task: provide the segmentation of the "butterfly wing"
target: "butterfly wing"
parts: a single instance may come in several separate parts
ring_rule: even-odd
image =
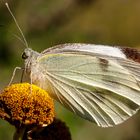
[[[56,51],[57,47],[56,49],[50,51],[46,51],[43,56],[38,59],[39,65],[42,72],[43,77],[43,81],[40,79],[37,84],[43,88],[47,90],[50,95],[69,109],[80,116],[88,120],[93,121],[99,126],[106,127],[112,126],[121,123],[133,115],[139,109],[140,101],[140,68],[140,64],[123,58],[123,54],[119,57],[105,55],[101,53],[84,51],[66,51],[62,50]],[[33,82],[35,77],[32,77]]]
[[[119,63],[119,64],[126,68],[127,69],[135,75],[139,82],[140,76],[140,72],[139,68],[140,62],[140,51],[137,50],[132,48],[125,48],[115,47],[104,45],[85,44],[79,43],[68,43],[66,44],[56,45],[56,46],[49,48],[43,51],[42,54],[67,53],[84,54],[90,55],[93,56],[100,57],[104,58],[109,59],[113,58],[115,62],[117,59]],[[128,61],[131,60],[133,61]]]
[[[91,55],[95,55],[96,54],[109,56],[121,58],[126,58],[126,57],[120,48],[116,47],[113,47],[105,45],[99,45],[89,44],[73,43],[68,43],[66,44],[56,45],[56,46],[49,48],[43,51],[42,54],[47,54],[51,53],[49,54],[58,53],[65,53],[63,52],[67,53],[65,52],[71,53],[73,52],[74,54],[74,52],[79,54],[80,53],[84,52],[84,54],[87,53]]]

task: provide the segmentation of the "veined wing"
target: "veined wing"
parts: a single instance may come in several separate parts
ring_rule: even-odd
[[[69,43],[65,44],[57,45],[56,46],[49,48],[43,51],[42,54],[51,53],[49,54],[60,53],[67,53],[65,52],[71,53],[69,52],[73,53],[71,52],[75,53],[73,52],[83,53],[84,51],[84,55],[86,53],[93,55],[93,54],[96,55],[94,54],[105,55],[110,57],[125,58],[126,58],[126,56],[123,52],[121,48],[117,47],[115,47],[104,45],[98,45],[90,44],[74,43]]]
[[[82,117],[91,121],[96,122],[99,126],[106,127],[112,126],[121,123],[127,119],[131,116],[136,113],[139,108],[140,102],[140,76],[139,78],[140,65],[137,63],[133,63],[124,59],[118,59],[114,57],[111,58],[107,56],[100,55],[96,56],[92,55],[75,53],[68,53],[64,54],[61,53],[47,54],[39,58],[38,62],[42,65],[40,65],[44,70],[44,75],[46,79],[46,84],[42,86],[56,99],[65,106],[72,111]],[[129,69],[126,68],[131,64]]]
[[[82,54],[87,55],[94,56],[105,59],[111,59],[114,61],[116,61],[122,66],[131,71],[129,72],[133,74],[134,74],[138,80],[139,83],[140,81],[140,51],[137,50],[132,48],[125,48],[115,47],[104,45],[87,44],[75,43],[66,43],[68,44],[63,44],[57,45],[53,47],[47,49],[42,52],[42,55],[51,54],[55,54],[60,53],[64,54],[65,53]]]

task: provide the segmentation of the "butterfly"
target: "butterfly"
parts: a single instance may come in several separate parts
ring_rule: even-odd
[[[35,84],[40,87],[46,90],[50,95],[50,96],[58,101],[64,106],[76,114],[87,120],[94,122],[99,126],[104,127],[110,127],[119,124],[123,122],[129,118],[137,112],[140,106],[140,51],[135,49],[114,47],[104,45],[84,44],[78,43],[57,45],[57,46],[47,49],[40,53],[37,52],[28,47],[28,44],[18,24],[7,3],[5,3],[16,24],[20,32],[24,43],[26,47],[21,57],[25,60],[25,69],[26,73],[30,75],[31,83]]]
[[[76,44],[66,44],[58,45],[54,47],[47,49],[40,53],[37,52],[29,48],[26,48],[22,56],[25,61],[25,67],[26,71],[30,74],[31,81],[35,84],[44,89],[50,94],[50,96],[58,101],[64,106],[76,114],[90,121],[94,122],[99,126],[104,127],[108,127],[113,126],[119,124],[123,122],[136,113],[139,108],[140,104],[140,63],[138,62],[140,59],[140,52],[136,50],[129,48],[123,48],[107,46],[103,45],[83,44]]]

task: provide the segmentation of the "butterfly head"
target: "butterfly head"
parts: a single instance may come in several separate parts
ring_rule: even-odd
[[[22,59],[26,60],[27,59],[32,55],[32,50],[30,48],[26,48],[23,53],[22,55]]]
[[[36,62],[37,58],[40,54],[39,53],[35,51],[30,48],[26,48],[23,53],[22,55],[22,59],[26,60],[25,61],[25,70],[26,68],[29,72],[33,63],[34,64]]]

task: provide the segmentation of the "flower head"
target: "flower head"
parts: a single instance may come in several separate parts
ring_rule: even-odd
[[[13,124],[17,127],[19,127],[22,125],[27,125],[44,126],[48,125],[53,122],[54,114],[54,104],[52,99],[48,94],[47,92],[37,86],[26,83],[22,83],[18,84],[14,84],[4,89],[2,93],[0,95],[0,118],[2,118],[8,121],[12,124]]]

